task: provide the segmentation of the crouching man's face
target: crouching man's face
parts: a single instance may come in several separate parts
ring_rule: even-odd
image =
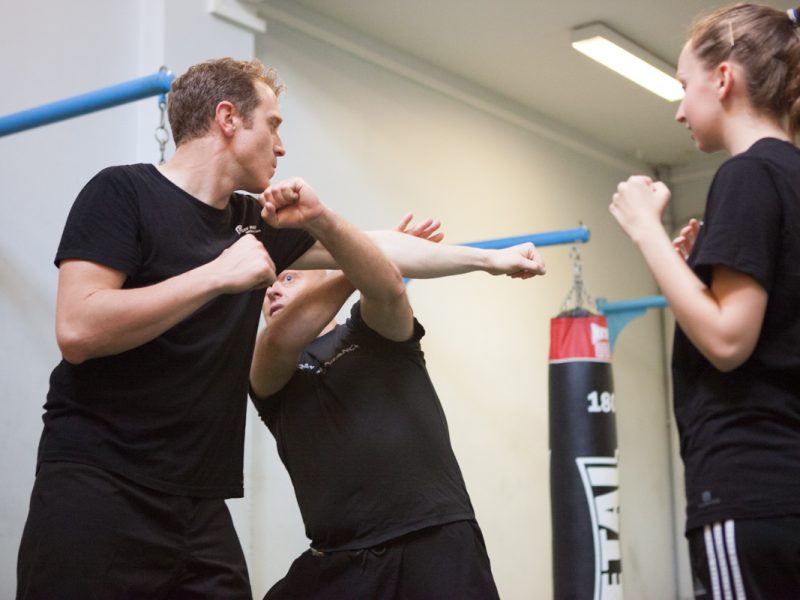
[[[267,322],[296,298],[301,291],[325,278],[326,270],[286,270],[281,272],[273,284],[267,289],[263,307],[263,312]]]

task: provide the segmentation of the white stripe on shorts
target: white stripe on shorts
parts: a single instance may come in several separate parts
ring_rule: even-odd
[[[727,557],[725,550],[722,531],[722,527],[721,523],[717,522],[712,525],[714,544],[716,552],[716,558],[719,570],[724,600],[734,600],[732,595],[729,572]]]
[[[722,523],[718,522],[704,527],[704,539],[712,590],[713,600],[746,600],[745,592],[736,550],[734,520],[729,520]]]
[[[712,590],[712,600],[722,600],[721,590],[715,552],[713,543],[711,525],[704,525],[704,536],[706,556],[708,564],[710,578]]]
[[[726,545],[729,563],[731,568],[736,600],[746,600],[746,596],[737,554],[735,537],[734,524],[734,520],[727,520],[724,524]]]

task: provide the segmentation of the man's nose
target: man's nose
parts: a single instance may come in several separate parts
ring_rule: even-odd
[[[267,296],[271,302],[277,297],[281,296],[282,294],[279,288],[279,282],[275,281],[270,287],[268,287],[266,292]]]

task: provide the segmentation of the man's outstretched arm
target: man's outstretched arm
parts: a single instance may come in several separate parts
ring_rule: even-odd
[[[545,266],[536,248],[530,242],[499,250],[432,243],[440,240],[438,236],[425,239],[398,231],[382,230],[366,232],[370,238],[398,268],[403,276],[422,279],[453,275],[480,270],[495,275],[503,274],[518,278],[526,278],[545,274]],[[292,264],[291,269],[336,269],[344,266],[339,263],[345,257],[330,244],[330,238],[325,238],[315,231],[313,223],[326,209],[307,184],[298,178],[270,187],[259,199],[263,207],[262,216],[269,224],[278,227],[303,227],[317,237],[318,242]],[[404,229],[407,223],[405,218],[400,230]]]
[[[455,275],[476,271],[482,271],[495,275],[507,275],[512,277],[525,279],[538,275],[544,275],[546,271],[544,264],[538,251],[532,243],[526,243],[503,249],[483,249],[464,246],[440,244],[406,235],[397,231],[381,230],[365,232],[398,268],[404,276],[417,279],[432,278]],[[293,269],[320,268],[338,268],[335,259],[324,245],[318,242],[292,264]]]

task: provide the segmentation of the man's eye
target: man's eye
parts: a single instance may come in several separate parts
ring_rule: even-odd
[[[294,279],[293,275],[287,274],[284,279],[285,283],[291,283]]]

